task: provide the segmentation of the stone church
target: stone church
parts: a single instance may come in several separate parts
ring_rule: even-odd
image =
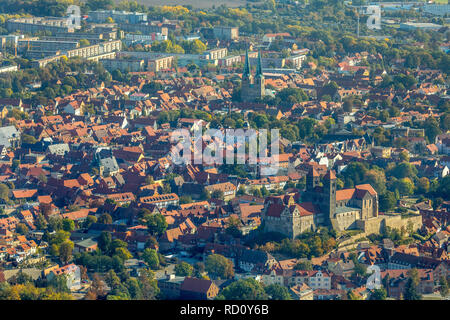
[[[337,190],[336,185],[336,176],[334,171],[328,171],[323,178],[321,183],[320,175],[313,169],[307,174],[306,191],[302,194],[303,201],[300,200],[300,194],[296,193],[288,194],[280,196],[272,196],[266,198],[262,215],[265,232],[279,232],[292,238],[296,237],[303,232],[316,230],[319,227],[323,226],[331,228],[339,232],[349,229],[357,229],[358,221],[368,220],[378,216],[378,197],[377,193],[370,184],[357,185],[355,188]]]
[[[262,61],[261,52],[258,53],[258,60],[255,77],[252,76],[250,69],[250,62],[248,52],[246,50],[245,63],[242,77],[241,90],[241,100],[244,102],[253,102],[263,97],[265,93],[265,79],[262,70]]]

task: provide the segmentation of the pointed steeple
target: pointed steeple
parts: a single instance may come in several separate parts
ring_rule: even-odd
[[[250,75],[250,63],[249,59],[248,50],[246,50],[245,63],[242,78],[248,78]]]
[[[258,60],[256,73],[255,77],[257,78],[259,77],[263,77],[262,68],[262,57],[261,50],[259,50],[258,55]]]

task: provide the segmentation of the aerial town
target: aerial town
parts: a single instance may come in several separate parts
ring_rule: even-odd
[[[164,1],[62,0],[0,0],[0,300],[450,300],[450,96],[448,92],[450,65],[450,6],[446,1],[412,2],[254,0],[228,1],[180,1],[179,5],[166,5]],[[186,157],[182,164],[174,160],[182,142],[203,154],[220,155],[240,149],[246,152],[233,163]],[[230,131],[259,133],[275,130],[280,133],[266,138],[278,147],[278,153],[247,140],[226,142],[217,137]],[[257,146],[268,154],[271,169],[261,158],[253,162],[249,151]],[[380,19],[373,18],[373,4],[381,11]],[[185,132],[188,138],[174,138],[174,132]]]

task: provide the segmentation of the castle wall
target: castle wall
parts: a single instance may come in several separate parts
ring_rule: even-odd
[[[403,218],[399,215],[385,215],[381,216],[370,218],[366,220],[358,220],[356,224],[357,224],[357,228],[362,230],[367,235],[375,233],[377,234],[381,232],[384,226],[396,229],[401,229],[402,227],[406,230],[409,223],[412,223],[413,229],[416,230],[422,227],[422,216],[412,216]]]
[[[349,229],[353,229],[357,228],[356,221],[361,218],[360,217],[360,211],[358,210],[354,210],[356,211],[352,211],[340,213],[336,213],[335,218],[336,222],[334,227],[336,228],[336,231],[343,231]]]

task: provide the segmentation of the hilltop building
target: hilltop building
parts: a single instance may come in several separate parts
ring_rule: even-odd
[[[320,176],[316,170],[312,169],[307,176],[307,188],[303,195],[303,199],[307,202],[301,202],[299,194],[289,194],[281,196],[273,196],[266,199],[263,214],[263,218],[266,232],[279,232],[294,238],[303,232],[316,230],[319,226],[326,226],[334,229],[337,231],[343,231],[349,229],[356,229],[358,226],[357,221],[362,220],[368,220],[378,216],[378,196],[376,191],[368,184],[358,185],[354,188],[337,190],[336,181],[336,176],[334,171],[328,171],[322,180],[324,184],[320,185]]]

